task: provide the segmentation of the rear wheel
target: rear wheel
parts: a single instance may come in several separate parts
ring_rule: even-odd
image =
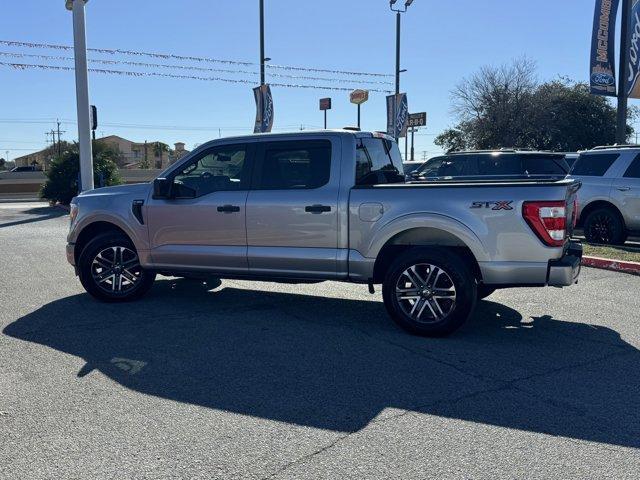
[[[626,241],[626,233],[624,223],[622,219],[618,213],[610,208],[601,208],[590,212],[584,222],[584,231],[585,237],[590,243],[611,244],[617,245],[622,244]]]
[[[149,271],[142,268],[135,247],[127,237],[121,234],[113,233],[106,233],[96,237],[88,243],[81,253],[78,263],[80,281],[87,292],[99,300],[110,302],[119,302],[135,300],[145,294],[151,287],[155,279],[155,272]]]
[[[383,297],[386,309],[395,322],[411,333],[424,336],[445,336],[457,330],[469,317],[475,305],[477,292],[475,280],[461,259],[447,250],[439,248],[415,248],[408,251],[394,262],[387,273],[383,286]]]

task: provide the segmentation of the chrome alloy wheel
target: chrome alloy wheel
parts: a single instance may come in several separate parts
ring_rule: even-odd
[[[101,250],[94,258],[91,265],[91,273],[97,286],[103,290],[110,293],[123,294],[135,288],[141,279],[142,271],[136,252],[127,247],[119,246],[113,246]]]
[[[435,265],[427,264],[416,264],[406,269],[398,278],[395,291],[397,300],[405,314],[414,320],[421,323],[432,323],[440,321],[447,317],[454,309],[456,302],[456,289],[451,277],[443,270]]]

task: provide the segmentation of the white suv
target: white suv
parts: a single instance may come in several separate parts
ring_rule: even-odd
[[[613,244],[624,244],[629,234],[636,234],[640,232],[640,145],[627,146],[599,147],[581,153],[571,172],[571,177],[582,181],[583,187],[578,191],[579,223],[584,229],[584,233],[587,240],[594,243]]]

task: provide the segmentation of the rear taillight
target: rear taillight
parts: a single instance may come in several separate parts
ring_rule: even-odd
[[[567,229],[567,206],[565,201],[533,201],[523,203],[523,216],[529,225],[537,235],[546,245],[556,247],[563,246],[566,239]]]

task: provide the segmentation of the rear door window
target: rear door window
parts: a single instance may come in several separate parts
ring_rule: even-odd
[[[258,174],[258,179],[254,189],[269,190],[314,189],[319,188],[327,184],[330,178],[331,160],[331,141],[324,141],[294,142],[275,142],[267,144],[264,148],[264,154]]]
[[[606,172],[613,164],[619,156],[619,154],[602,154],[586,153],[580,155],[571,172],[572,175],[579,176],[603,176]]]
[[[403,166],[399,150],[396,143],[386,139],[378,138],[363,138],[358,140],[356,151],[356,185],[372,185],[388,183],[403,183],[405,178]]]
[[[568,169],[561,164],[564,163],[564,159],[560,157],[547,156],[525,155],[523,158],[523,163],[524,173],[528,173],[530,175],[565,175],[568,173]]]
[[[523,169],[521,156],[517,155],[500,153],[501,154],[491,154],[479,156],[478,165],[479,174],[483,176],[500,176],[521,175],[524,173]]]

